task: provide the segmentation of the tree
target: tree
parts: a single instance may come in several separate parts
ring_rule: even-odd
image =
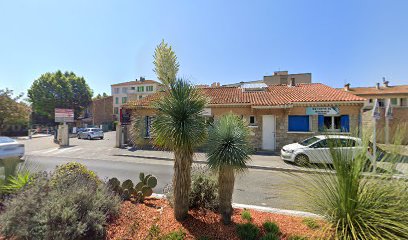
[[[179,64],[177,60],[177,57],[171,46],[170,46],[162,40],[162,42],[156,47],[154,55],[154,62],[153,62],[155,66],[154,71],[157,75],[158,79],[166,86],[168,86],[173,83],[176,79],[177,74],[179,69]]]
[[[17,102],[23,95],[21,94],[14,97],[13,95],[13,91],[8,89],[0,89],[0,135],[10,125],[18,124],[23,125],[27,124],[29,118],[30,112],[30,108],[23,102]]]
[[[210,130],[208,142],[208,153],[207,151],[208,164],[211,169],[218,171],[218,177],[220,210],[224,224],[230,224],[232,212],[232,196],[234,188],[235,174],[244,170],[247,168],[246,162],[250,159],[250,154],[252,150],[249,138],[249,129],[239,117],[233,114],[229,114],[224,116],[211,127]]]
[[[191,167],[195,148],[205,141],[206,135],[206,126],[202,112],[206,104],[206,100],[199,90],[189,83],[179,78],[173,83],[163,97],[156,101],[154,105],[157,111],[157,115],[152,124],[152,127],[155,145],[173,151],[175,156],[173,181],[174,207],[175,218],[179,221],[185,219],[188,213],[189,203],[189,195],[191,183]]]
[[[76,119],[83,110],[90,104],[93,93],[83,77],[78,77],[72,72],[67,72],[63,73],[59,70],[53,74],[48,72],[42,75],[37,79],[34,82],[28,92],[29,101],[32,103],[32,108],[35,113],[46,118],[53,123],[55,108],[65,108],[74,109],[75,117]]]

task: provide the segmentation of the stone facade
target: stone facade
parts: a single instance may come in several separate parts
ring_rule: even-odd
[[[311,136],[321,134],[327,134],[327,132],[320,132],[318,128],[318,115],[313,115],[309,116],[310,126],[310,132],[288,132],[288,115],[306,115],[306,108],[314,106],[338,106],[341,115],[349,115],[350,121],[350,132],[346,133],[334,132],[337,134],[349,134],[360,131],[361,125],[361,114],[362,104],[351,104],[343,103],[342,105],[330,104],[321,105],[323,104],[312,104],[287,108],[270,108],[268,109],[254,108],[248,105],[224,106],[209,106],[211,114],[215,121],[224,115],[230,112],[242,117],[246,121],[247,121],[251,130],[251,141],[255,150],[262,150],[262,138],[263,116],[266,115],[275,115],[275,150],[279,151],[284,145],[299,141]],[[133,127],[134,128],[131,141],[136,145],[145,148],[151,144],[151,140],[143,135],[146,130],[144,122],[145,116],[154,116],[155,112],[151,109],[144,108],[146,109],[135,109],[132,111]],[[253,124],[249,124],[251,115],[255,117],[255,121]]]

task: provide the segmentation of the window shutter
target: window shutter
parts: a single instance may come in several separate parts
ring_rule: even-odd
[[[307,132],[309,131],[309,116],[288,116],[288,131],[292,131]]]
[[[324,116],[322,115],[318,115],[318,130],[320,131],[324,131]]]
[[[349,115],[342,115],[341,118],[341,131],[344,132],[348,132],[350,131],[349,122]]]

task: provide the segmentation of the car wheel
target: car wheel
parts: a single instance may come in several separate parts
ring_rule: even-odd
[[[105,138],[103,137],[99,138],[102,140]]]
[[[308,156],[304,154],[300,154],[296,156],[294,160],[295,164],[301,166],[308,166],[310,163]]]
[[[90,135],[88,135],[87,139],[90,140],[92,139]]]
[[[77,138],[80,139],[81,139],[80,135],[78,133]]]

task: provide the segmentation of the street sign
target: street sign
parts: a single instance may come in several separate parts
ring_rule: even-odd
[[[120,109],[120,119],[121,125],[129,125],[131,122],[131,117],[130,110],[124,109]]]
[[[306,114],[309,115],[339,115],[340,113],[339,108],[337,107],[307,107],[306,110]]]
[[[70,122],[74,122],[74,110],[72,109],[67,109],[55,108],[55,122],[64,122],[62,123]]]

